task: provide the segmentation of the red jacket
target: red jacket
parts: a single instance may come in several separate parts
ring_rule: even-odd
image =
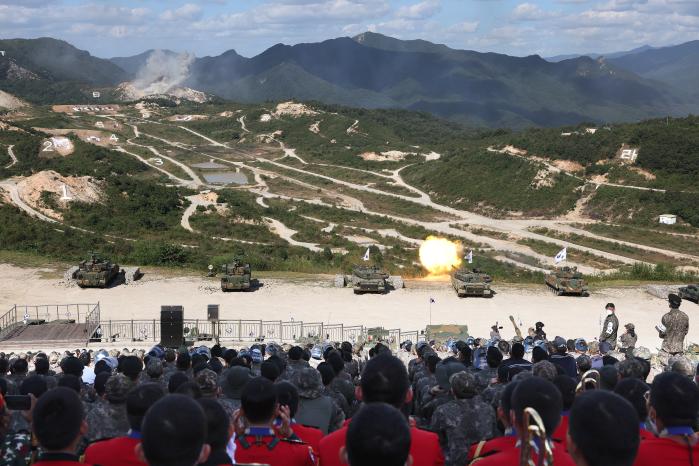
[[[438,436],[434,433],[421,430],[415,427],[411,420],[411,441],[410,454],[413,460],[413,466],[442,466],[444,463],[444,457],[439,444]],[[349,422],[346,422],[342,428],[324,437],[320,443],[320,462],[321,466],[345,466],[340,460],[340,449],[345,446],[346,435]]]
[[[477,458],[480,460],[491,455],[501,452],[505,449],[514,448],[517,441],[516,436],[509,435],[507,436],[499,437],[483,442],[472,444],[469,450],[469,461],[473,461]],[[479,452],[477,446],[483,443]],[[476,454],[477,450],[479,454]]]
[[[147,466],[146,463],[141,462],[136,455],[135,448],[141,440],[137,438],[127,437],[118,437],[113,439],[97,442],[91,445],[86,449],[84,459],[87,463],[96,464],[103,466]]]
[[[500,452],[487,457],[474,463],[478,466],[516,466],[520,465],[520,448],[514,445],[509,448],[504,449]],[[554,445],[553,452],[554,461],[553,462],[555,466],[576,466],[572,459],[562,446],[564,445]]]
[[[686,466],[692,464],[699,465],[699,442],[689,449],[685,442],[679,442],[669,438],[655,438],[641,441],[634,466],[657,466],[661,464],[664,466]],[[690,462],[690,451],[693,462]]]
[[[646,428],[641,427],[640,430],[640,439],[642,442],[646,440],[651,440],[657,438],[652,432],[645,429]]]
[[[291,426],[294,433],[305,443],[312,447],[317,457],[319,454],[319,449],[321,440],[323,437],[323,433],[319,429],[311,427],[301,425],[296,423]]]
[[[567,413],[562,414],[560,422],[558,426],[551,437],[552,439],[562,445],[567,452],[567,435],[569,423],[569,413],[565,412]]]
[[[317,459],[311,446],[302,442],[285,440],[277,437],[271,429],[267,429],[267,433],[263,433],[249,429],[250,433],[236,438],[235,463],[260,463],[272,466],[317,466]]]

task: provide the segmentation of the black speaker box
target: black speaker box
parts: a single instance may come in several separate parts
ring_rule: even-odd
[[[183,306],[161,306],[161,343],[164,347],[177,348],[181,346],[184,340],[183,333]]]
[[[219,305],[216,305],[212,304],[207,306],[207,320],[213,322],[217,322],[219,319]]]

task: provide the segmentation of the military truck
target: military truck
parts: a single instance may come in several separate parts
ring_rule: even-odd
[[[355,294],[370,293],[384,293],[391,289],[397,289],[405,287],[401,276],[390,276],[387,272],[383,271],[377,266],[354,266],[351,275],[337,275],[335,278],[335,286],[338,287],[352,286]]]
[[[70,278],[74,280],[80,288],[106,288],[120,275],[121,271],[119,266],[107,260],[101,258],[98,253],[92,252],[88,260],[81,261],[78,266],[70,269],[69,272]]]
[[[484,273],[478,269],[468,270],[470,269],[462,269],[453,272],[451,276],[452,285],[456,292],[458,297],[466,297],[470,296],[483,297],[493,297],[493,292],[490,288],[490,284],[493,280],[488,274]]]
[[[692,301],[695,303],[699,304],[699,284],[691,284],[686,286],[679,288],[679,295],[681,299]]]
[[[587,283],[583,277],[582,273],[578,272],[576,267],[564,267],[557,268],[546,275],[545,282],[551,290],[559,296],[568,295],[589,296]]]
[[[222,291],[246,291],[251,289],[251,269],[250,264],[244,263],[237,259],[229,264],[224,264],[221,268],[222,275],[221,280],[221,287]]]

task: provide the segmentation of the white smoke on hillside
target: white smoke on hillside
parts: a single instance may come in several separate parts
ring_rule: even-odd
[[[166,53],[161,50],[155,50],[149,57],[144,67],[140,69],[135,80],[131,83],[136,90],[143,95],[166,94],[174,88],[181,87],[189,75],[189,69],[195,58],[193,54],[185,53],[175,55]]]

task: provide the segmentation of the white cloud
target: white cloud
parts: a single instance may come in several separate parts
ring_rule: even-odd
[[[557,13],[546,11],[541,8],[537,5],[532,3],[524,3],[517,5],[513,11],[513,16],[515,20],[524,21],[539,21],[551,18],[557,16]]]
[[[401,7],[396,11],[396,17],[410,19],[426,19],[431,17],[441,9],[441,0],[424,0],[424,1],[414,4]]]
[[[165,10],[160,16],[161,19],[165,21],[190,21],[200,19],[202,16],[202,9],[198,4],[188,3],[174,10]]]
[[[446,30],[450,33],[473,33],[477,31],[479,27],[480,23],[479,21],[463,21],[465,22],[458,23],[448,27]]]

